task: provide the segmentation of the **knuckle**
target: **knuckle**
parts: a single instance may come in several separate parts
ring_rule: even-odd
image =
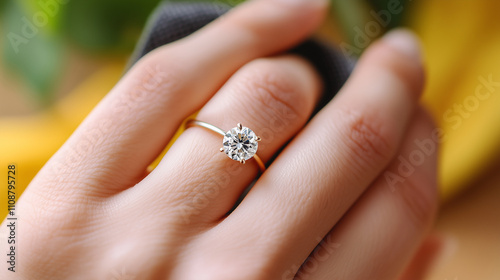
[[[166,65],[160,61],[165,61],[169,55],[164,51],[154,51],[139,60],[130,71],[124,90],[121,89],[122,97],[119,103],[122,107],[133,106],[137,107],[145,103],[149,106],[156,104],[160,107],[164,105],[177,95],[171,93],[180,91],[181,83],[182,79],[179,79],[183,72],[180,66],[173,59]]]
[[[286,121],[292,121],[297,118],[306,119],[312,108],[313,99],[303,90],[301,86],[291,74],[279,64],[269,59],[259,59],[250,63],[242,79],[242,85],[247,93],[248,98],[257,101],[255,110],[263,111],[270,119],[278,119]]]
[[[390,160],[394,153],[397,142],[396,137],[375,117],[372,118],[365,115],[361,112],[350,110],[337,111],[338,116],[342,121],[339,122],[345,127],[341,128],[346,138],[346,144],[360,164],[364,166],[368,164],[369,166],[378,165],[382,162]]]

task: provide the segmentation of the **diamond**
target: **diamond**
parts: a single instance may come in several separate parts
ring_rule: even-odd
[[[246,127],[241,126],[239,123],[238,126],[228,131],[225,135],[223,141],[223,150],[229,158],[237,161],[244,162],[249,159],[253,157],[256,153],[258,148],[258,142],[260,139],[252,130]]]

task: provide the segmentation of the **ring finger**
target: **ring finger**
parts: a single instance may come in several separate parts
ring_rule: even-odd
[[[252,130],[263,139],[259,143],[258,154],[264,162],[268,161],[281,147],[301,129],[309,118],[319,96],[320,90],[320,82],[313,67],[303,59],[296,56],[287,55],[280,57],[255,60],[239,70],[199,113],[197,119],[210,123],[226,131],[240,123]],[[245,165],[230,159],[225,155],[218,152],[222,144],[222,137],[204,128],[195,127],[185,131],[172,147],[155,170],[138,186],[137,191],[130,194],[137,199],[137,195],[154,196],[158,205],[178,205],[176,216],[186,223],[192,221],[194,217],[202,217],[206,221],[216,221],[230,210],[243,190],[248,186],[258,173],[258,166],[254,159],[249,160]]]

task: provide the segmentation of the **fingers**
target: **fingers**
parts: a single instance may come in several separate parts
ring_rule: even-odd
[[[319,78],[311,65],[301,58],[294,56],[283,56],[278,58],[259,59],[249,63],[236,73],[220,91],[199,112],[197,119],[207,122],[227,131],[240,123],[251,129],[263,139],[258,143],[258,155],[265,162],[305,125],[319,97],[321,87]],[[199,214],[204,221],[217,221],[230,210],[242,192],[257,175],[259,169],[254,159],[250,159],[244,165],[237,161],[231,160],[225,153],[220,153],[223,137],[204,128],[194,127],[184,132],[172,147],[155,170],[129,194],[129,199],[137,199],[141,197],[156,197],[150,204],[174,208],[178,206],[177,214],[183,222],[193,222]]]
[[[413,115],[423,82],[421,62],[415,40],[412,36],[406,33],[396,33],[372,46],[362,58],[351,78],[336,99],[319,113],[295,139],[287,147],[264,174],[240,205],[220,226],[218,232],[236,228],[235,238],[248,237],[248,251],[267,250],[253,253],[271,256],[279,263],[274,269],[286,271],[292,263],[302,263],[317,244],[317,238],[325,235],[351,206],[360,195],[379,175],[393,158]],[[258,247],[252,245],[256,243],[263,245]]]
[[[319,24],[326,7],[326,1],[316,1],[300,4],[284,1],[257,0],[246,3],[189,37],[156,50],[149,54],[138,63],[94,110],[37,178],[45,178],[45,183],[36,185],[50,185],[55,196],[69,194],[85,193],[92,197],[105,197],[133,185],[143,176],[145,168],[161,151],[184,119],[202,106],[226,80],[240,67],[252,59],[276,53],[293,45],[308,35]],[[67,187],[65,182],[79,181],[84,183]]]
[[[432,140],[434,127],[432,121],[423,113],[419,113],[416,117],[399,154],[399,158],[393,161],[386,172],[381,175],[326,238],[323,243],[304,265],[297,275],[296,279],[312,279],[316,280],[327,279],[397,279],[407,265],[426,235],[434,219],[438,205],[436,165],[437,157],[437,143]],[[411,176],[407,177],[400,173],[402,163],[400,159],[404,158],[413,163],[417,153],[421,157],[413,167],[415,171]],[[403,178],[394,190],[390,176],[399,176]],[[425,151],[422,151],[422,145],[417,143],[423,142]],[[331,244],[336,244],[335,249],[331,248]]]

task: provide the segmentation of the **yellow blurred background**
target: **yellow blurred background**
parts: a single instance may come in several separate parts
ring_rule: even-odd
[[[418,33],[422,39],[428,71],[428,83],[423,102],[433,115],[444,136],[440,156],[440,185],[442,197],[442,210],[434,230],[450,239],[450,245],[440,264],[431,273],[430,280],[500,279],[500,41],[500,20],[497,15],[500,10],[500,2],[487,0],[430,1],[393,0],[351,1],[334,0],[332,4],[331,16],[318,35],[339,45],[344,52],[358,56],[369,42],[383,34],[383,30],[402,25],[410,27]],[[120,78],[148,15],[159,1],[47,0],[43,2],[57,1],[58,9],[43,7],[36,1],[2,0],[0,4],[1,13],[0,114],[0,167],[6,171],[9,164],[17,164],[17,195],[19,196],[46,161],[64,142],[88,113]],[[38,27],[35,34],[25,42],[11,33],[22,34],[23,17]],[[7,212],[7,185],[3,181],[0,195],[0,213],[3,218]],[[38,25],[33,15],[42,11],[48,15],[46,25]],[[228,0],[231,5],[239,2]]]

